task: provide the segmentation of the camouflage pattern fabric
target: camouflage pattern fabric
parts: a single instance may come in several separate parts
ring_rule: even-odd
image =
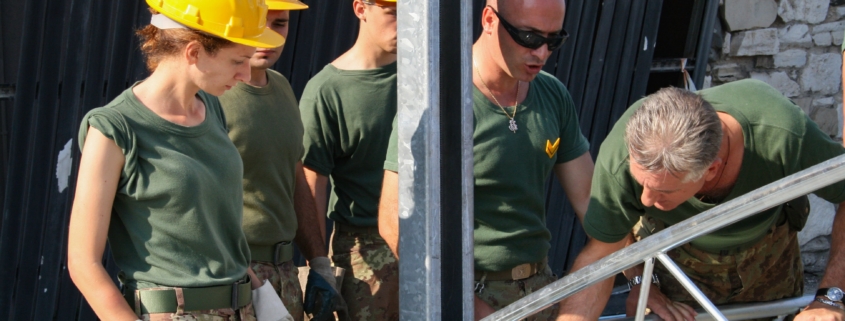
[[[180,314],[174,313],[165,313],[143,314],[140,317],[141,320],[146,321],[257,321],[252,305],[252,303],[237,311],[230,309],[220,309],[196,311],[186,311]]]
[[[338,229],[337,224],[332,236],[330,257],[335,265],[346,269],[341,287],[341,294],[347,305],[349,318],[356,321],[379,320],[399,320],[399,302],[398,293],[399,283],[398,262],[375,228],[347,231]]]
[[[781,224],[770,232],[760,241],[748,249],[726,255],[721,255],[702,251],[686,244],[667,253],[714,304],[767,301],[799,296],[803,295],[803,265],[801,260],[796,231],[790,229],[788,224]],[[661,281],[661,292],[667,295],[670,299],[688,304],[694,307],[700,307],[694,299],[666,269],[662,264],[655,264],[655,272]]]
[[[298,276],[299,272],[292,260],[278,264],[280,265],[275,265],[270,262],[256,261],[251,261],[250,265],[257,277],[261,280],[268,280],[280,297],[284,305],[295,321],[302,321],[304,316],[303,309],[303,293],[301,289]]]
[[[547,264],[543,270],[531,277],[520,280],[496,281],[483,281],[484,289],[475,295],[488,304],[496,310],[502,309],[509,304],[516,301],[529,294],[557,280],[557,278],[551,271]],[[536,321],[555,320],[558,314],[558,310],[559,304],[555,305],[525,319],[529,321]]]

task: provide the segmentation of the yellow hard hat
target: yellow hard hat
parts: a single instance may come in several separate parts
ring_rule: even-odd
[[[266,27],[267,6],[263,0],[146,0],[147,4],[153,9],[176,22],[189,28],[205,32],[228,40],[237,43],[249,46],[263,48],[275,48],[283,45],[285,40],[282,36]]]
[[[266,4],[270,10],[300,10],[307,9],[308,5],[300,1],[296,0],[266,0]]]

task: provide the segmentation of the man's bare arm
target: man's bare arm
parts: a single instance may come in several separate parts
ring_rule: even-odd
[[[560,312],[557,320],[580,320],[591,321],[598,320],[610,296],[613,285],[613,278],[609,278],[581,291],[561,302]],[[577,271],[586,266],[601,259],[625,246],[627,238],[615,243],[605,243],[591,238],[576,259],[571,271]]]
[[[828,264],[823,277],[818,288],[837,287],[843,288],[845,285],[845,202],[839,204],[833,223],[831,238],[831,245]],[[828,306],[819,302],[812,302],[808,308],[796,316],[794,320],[798,321],[817,320],[836,320],[840,321],[845,320],[845,312],[832,306]]]
[[[305,166],[303,166],[304,175],[311,194],[314,200],[316,209],[315,214],[315,221],[319,227],[323,241],[326,239],[326,226],[327,196],[327,192],[326,190],[328,182],[328,178]]]
[[[296,235],[294,240],[308,261],[316,257],[323,257],[327,256],[327,248],[325,242],[325,220],[318,220],[319,217],[325,217],[318,214],[318,212],[312,191],[307,181],[301,162],[296,163],[296,178],[294,190],[294,209],[296,213],[298,224]]]
[[[591,183],[594,167],[594,163],[588,151],[582,155],[568,162],[555,165],[554,171],[574,209],[579,219],[583,224],[584,218],[589,202]]]
[[[380,201],[379,200],[378,221],[378,229],[381,236],[386,242],[388,246],[396,257],[399,258],[398,250],[399,236],[398,201],[398,173],[389,170],[385,170],[384,175]]]

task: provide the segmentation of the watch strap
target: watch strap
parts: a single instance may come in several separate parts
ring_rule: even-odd
[[[629,289],[633,288],[635,286],[642,284],[643,279],[641,275],[637,275],[628,280],[628,285]],[[652,284],[655,284],[659,289],[660,285],[660,282],[658,277],[656,274],[652,274]]]
[[[842,305],[830,300],[829,300],[825,298],[817,297],[813,300],[816,302],[822,303],[829,306],[835,307],[843,311],[845,311],[845,306]]]

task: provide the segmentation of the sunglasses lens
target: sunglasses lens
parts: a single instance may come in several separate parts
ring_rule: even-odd
[[[558,36],[548,39],[548,47],[549,51],[553,51],[557,49],[562,46],[566,39],[566,38]]]
[[[518,37],[519,41],[517,41],[520,45],[530,49],[536,49],[542,46],[545,42],[544,38],[535,34],[531,32],[525,31],[518,31]]]

